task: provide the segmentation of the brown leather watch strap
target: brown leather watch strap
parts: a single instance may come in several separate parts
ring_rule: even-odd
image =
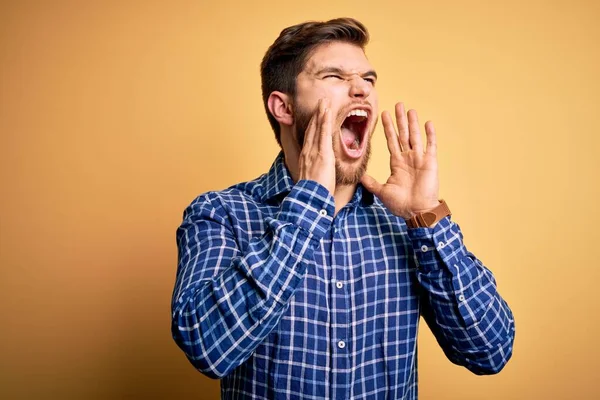
[[[406,221],[406,223],[409,228],[426,227],[432,226],[438,222],[443,218],[447,216],[452,215],[447,205],[443,199],[440,199],[438,206],[437,206],[431,210],[425,212],[419,213],[415,215]]]

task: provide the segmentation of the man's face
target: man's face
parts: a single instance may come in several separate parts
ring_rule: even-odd
[[[298,143],[302,147],[306,130],[310,120],[317,109],[319,98],[329,98],[330,108],[334,121],[333,148],[336,160],[336,179],[338,184],[354,184],[359,182],[361,176],[365,173],[370,154],[370,139],[377,123],[378,107],[377,93],[374,87],[376,76],[362,49],[355,45],[342,42],[332,42],[317,47],[313,52],[304,69],[297,77],[297,91],[294,100],[295,125]]]

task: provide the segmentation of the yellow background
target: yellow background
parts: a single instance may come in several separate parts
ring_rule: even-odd
[[[517,332],[513,359],[498,376],[477,377],[447,361],[424,324],[420,338],[420,399],[600,399],[598,252],[600,244],[598,204],[600,73],[600,3],[596,1],[299,1],[240,2],[222,1],[121,2],[5,1],[0,7],[0,164],[1,168],[0,397],[6,399],[218,398],[218,384],[196,372],[171,340],[169,304],[176,266],[175,232],[185,206],[198,194],[254,178],[268,169],[278,150],[264,112],[260,95],[259,62],[282,28],[309,19],[354,16],[366,24],[373,38],[367,53],[378,72],[381,109],[390,109],[399,99],[418,111],[422,121],[433,119],[438,133],[442,191],[465,235],[467,246],[494,271],[501,293],[515,312]],[[385,180],[388,158],[380,123],[376,133],[370,173]]]

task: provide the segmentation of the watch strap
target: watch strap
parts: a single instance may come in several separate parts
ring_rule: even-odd
[[[420,213],[415,214],[415,215],[406,221],[406,225],[410,228],[427,227],[431,226],[435,224],[445,217],[451,215],[451,212],[448,207],[446,203],[443,199],[440,199],[438,205],[434,208],[430,210]]]

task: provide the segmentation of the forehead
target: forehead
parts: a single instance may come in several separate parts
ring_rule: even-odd
[[[349,73],[360,73],[373,69],[367,58],[363,50],[358,46],[350,43],[340,42],[330,42],[318,46],[312,53],[306,63],[304,71],[309,74],[314,74],[319,72],[323,67],[335,67]]]

